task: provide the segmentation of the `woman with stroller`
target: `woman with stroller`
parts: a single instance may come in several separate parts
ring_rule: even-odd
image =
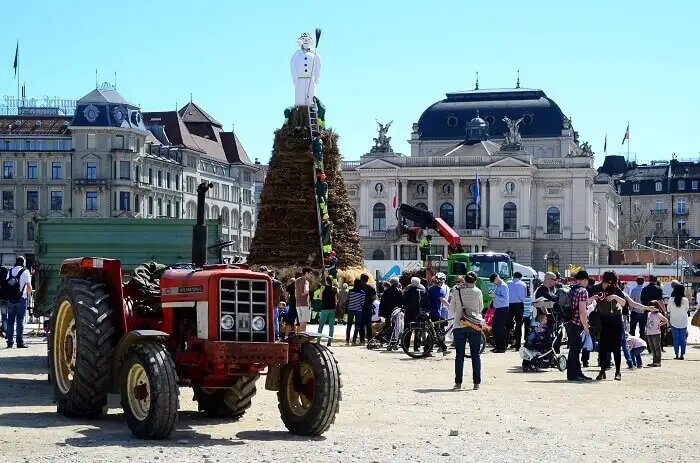
[[[463,277],[457,275],[455,287],[452,291],[450,299],[449,312],[454,321],[453,337],[456,349],[455,366],[455,382],[454,389],[458,390],[462,388],[463,371],[466,343],[469,342],[471,354],[473,385],[474,390],[479,389],[481,381],[481,362],[480,358],[481,332],[484,322],[482,317],[483,305],[483,296],[481,290],[475,286],[478,278],[475,272],[469,272]]]
[[[606,380],[606,371],[609,367],[611,352],[615,362],[615,381],[621,381],[621,340],[624,335],[624,326],[622,314],[622,308],[627,302],[632,307],[647,309],[643,305],[635,302],[625,293],[619,289],[617,274],[613,271],[606,271],[603,275],[601,284],[591,287],[590,296],[597,301],[595,310],[600,317],[599,322],[600,334],[599,351],[600,371],[595,380]]]

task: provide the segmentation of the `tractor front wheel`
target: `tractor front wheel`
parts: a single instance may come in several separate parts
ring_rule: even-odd
[[[195,395],[195,399],[198,403],[198,409],[203,412],[206,416],[216,418],[225,418],[236,419],[241,417],[251,405],[251,399],[257,393],[256,382],[260,375],[246,376],[238,378],[232,387],[224,389],[220,389],[194,388]]]
[[[296,364],[288,364],[282,369],[280,387],[278,393],[279,407],[282,420],[289,431],[294,434],[305,436],[318,436],[324,433],[334,421],[339,408],[342,387],[338,365],[332,353],[327,347],[314,343],[303,343],[301,347],[300,361]]]
[[[143,342],[132,347],[128,357],[122,368],[120,386],[121,402],[127,421],[128,426],[134,436],[147,439],[162,439],[168,437],[174,428],[177,421],[178,403],[178,380],[174,363],[170,355],[163,345],[155,342]]]

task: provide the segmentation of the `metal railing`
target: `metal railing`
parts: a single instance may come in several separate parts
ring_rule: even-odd
[[[500,231],[499,233],[499,237],[502,238],[520,238],[520,232],[518,231]]]

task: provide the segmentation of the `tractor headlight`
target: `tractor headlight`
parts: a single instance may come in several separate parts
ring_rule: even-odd
[[[221,325],[222,329],[226,330],[230,330],[233,329],[235,322],[234,317],[230,315],[226,314],[221,317]]]
[[[253,330],[258,331],[263,331],[265,328],[265,322],[264,318],[260,316],[257,316],[252,319],[252,324]]]

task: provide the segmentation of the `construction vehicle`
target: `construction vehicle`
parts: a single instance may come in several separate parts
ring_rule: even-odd
[[[289,431],[298,435],[319,436],[334,422],[341,398],[340,371],[331,350],[316,342],[317,335],[297,334],[285,342],[274,342],[274,329],[271,279],[267,274],[250,271],[242,266],[206,264],[207,230],[204,220],[205,195],[212,184],[203,183],[198,186],[197,220],[192,236],[192,265],[166,269],[152,278],[155,289],[133,284],[134,278],[124,285],[120,260],[100,257],[79,257],[65,260],[60,267],[61,279],[50,321],[49,348],[49,370],[58,412],[70,417],[92,417],[102,414],[109,393],[119,393],[128,426],[135,436],[148,439],[167,438],[176,426],[180,386],[192,386],[199,410],[208,416],[231,420],[240,418],[251,405],[259,376],[266,373],[265,389],[277,391],[281,418]]]
[[[490,283],[489,278],[491,274],[496,273],[504,280],[512,278],[513,266],[509,254],[488,252],[482,253],[466,253],[463,248],[459,234],[442,218],[434,216],[431,212],[406,204],[401,204],[397,211],[399,225],[395,233],[395,238],[398,239],[405,234],[409,242],[418,243],[428,229],[434,230],[448,242],[448,255],[446,260],[440,255],[428,255],[426,263],[426,275],[429,279],[438,272],[446,273],[448,286],[454,286],[457,275],[466,275],[467,272],[473,271],[479,276],[479,286],[483,293],[485,306],[489,305],[491,301],[490,292],[494,289],[494,285]],[[413,221],[413,226],[409,227],[407,221]]]

